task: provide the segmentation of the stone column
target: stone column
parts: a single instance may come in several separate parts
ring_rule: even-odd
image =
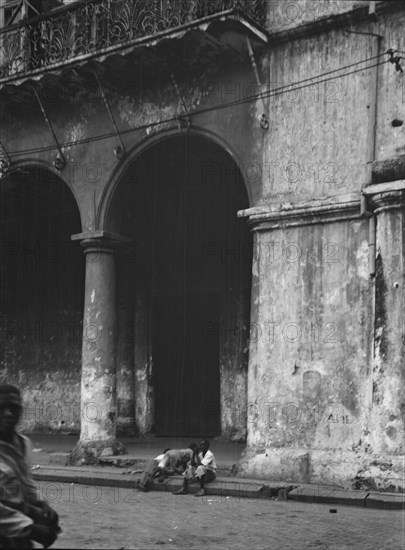
[[[282,205],[247,211],[254,234],[254,242],[249,361],[248,377],[247,448],[239,467],[245,476],[266,479],[285,479],[300,483],[337,483],[349,487],[365,456],[352,450],[362,437],[364,418],[368,411],[364,405],[369,373],[369,349],[371,337],[368,321],[371,316],[370,300],[371,296],[368,268],[368,223],[360,216],[360,202],[354,194],[330,199],[297,203],[293,207]]]
[[[119,308],[119,331],[117,357],[117,403],[118,407],[117,428],[117,432],[118,436],[129,437],[133,437],[137,434],[137,430],[135,422],[135,393],[134,370],[134,349],[135,335],[134,312],[133,303],[121,304]]]
[[[153,430],[155,421],[154,414],[154,392],[152,376],[153,370],[153,366],[151,348],[151,314],[150,307],[148,303],[150,299],[148,294],[150,290],[146,288],[145,282],[139,284],[135,306],[135,345],[134,349],[135,365],[135,413],[136,423],[140,434],[145,435],[149,433]]]
[[[372,400],[367,441],[377,456],[370,468],[364,470],[363,476],[370,486],[379,486],[382,479],[391,490],[404,490],[403,467],[404,454],[405,408],[404,388],[405,384],[405,347],[404,342],[405,314],[405,191],[394,190],[372,195],[369,205],[374,211],[376,218],[376,265],[375,288],[374,339],[374,355],[372,367],[372,380],[370,386]]]
[[[119,242],[117,238],[102,231],[72,236],[72,240],[79,240],[86,256],[85,295],[84,304],[82,358],[81,405],[81,427],[80,440],[71,454],[71,462],[92,463],[97,457],[123,453],[123,446],[116,439],[117,408],[116,385],[116,347],[115,338],[117,331],[115,245]]]

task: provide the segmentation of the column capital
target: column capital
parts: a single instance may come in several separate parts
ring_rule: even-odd
[[[385,211],[392,210],[400,210],[405,208],[405,193],[398,191],[394,191],[390,192],[377,194],[372,196],[369,202],[370,207],[374,214],[378,214]]]
[[[405,180],[398,180],[400,181],[368,185],[362,189],[362,193],[367,199],[368,210],[376,214],[389,210],[405,209]]]
[[[71,241],[79,241],[85,253],[95,252],[114,253],[119,245],[129,242],[131,240],[118,234],[101,230],[97,230],[95,231],[90,231],[77,234],[71,236]]]

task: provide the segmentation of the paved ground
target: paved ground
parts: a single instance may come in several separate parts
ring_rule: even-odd
[[[198,549],[267,550],[271,549],[290,550],[310,549],[323,550],[402,550],[405,539],[404,511],[388,511],[333,505],[338,513],[330,513],[331,505],[321,505],[298,503],[290,501],[267,501],[218,497],[173,496],[167,493],[140,493],[135,490],[42,482],[38,484],[40,490],[53,504],[60,514],[63,532],[53,548],[71,548],[152,549],[163,545],[169,549]]]

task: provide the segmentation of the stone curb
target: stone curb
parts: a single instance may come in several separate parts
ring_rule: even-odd
[[[303,487],[298,484],[244,479],[239,478],[220,477],[206,487],[208,496],[232,497],[247,500],[253,499],[282,500],[292,500],[303,502],[334,504],[393,510],[405,509],[405,494],[387,493],[369,493],[361,491],[349,491],[326,489],[319,486],[307,486]],[[33,477],[37,482],[70,483],[93,486],[113,487],[129,489],[137,488],[139,477],[132,474],[115,473],[100,471],[83,471],[79,468],[58,467],[60,468],[44,468],[32,470]],[[174,476],[161,483],[154,481],[151,486],[151,491],[172,492],[182,487],[182,476]],[[196,493],[199,489],[198,484],[190,484],[190,494]]]
[[[381,493],[361,491],[346,491],[330,489],[325,489],[316,486],[310,487],[298,487],[290,491],[287,498],[301,502],[335,504],[356,506],[372,508],[398,510],[405,509],[405,494],[401,493]]]
[[[337,504],[366,507],[366,499],[369,493],[362,491],[348,491],[336,490],[332,488],[328,489],[321,488],[321,487],[314,486],[312,487],[299,487],[291,491],[289,495],[290,499],[302,502],[318,503]]]
[[[368,495],[366,502],[366,507],[370,508],[387,509],[405,509],[405,493],[393,494],[395,493],[379,493],[373,492]]]
[[[60,467],[34,470],[32,474],[35,481],[55,483],[71,483],[96,486],[126,488],[131,489],[137,488],[139,476],[118,474],[118,473],[70,470],[72,469]],[[280,482],[265,482],[224,477],[220,477],[207,486],[207,496],[215,495],[223,497],[230,496],[241,499],[272,499],[287,500],[287,495],[296,485],[290,485]],[[150,491],[171,492],[176,491],[182,487],[182,476],[174,476],[161,483],[155,481],[151,484]],[[200,490],[198,484],[190,484],[189,491],[191,495]]]
[[[207,496],[232,497],[241,500],[262,499],[287,500],[288,492],[292,490],[295,486],[281,483],[273,483],[269,482],[265,483],[259,481],[255,482],[236,479],[223,478],[219,477],[213,482],[207,484],[206,489]],[[182,478],[177,476],[169,479],[162,483],[154,482],[151,486],[151,490],[156,491],[173,492],[182,487]],[[199,489],[199,485],[195,483],[189,485],[189,493],[194,495]]]

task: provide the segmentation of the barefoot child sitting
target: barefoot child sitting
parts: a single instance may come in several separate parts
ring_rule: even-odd
[[[216,471],[217,467],[214,455],[209,448],[209,440],[203,440],[200,444],[200,452],[193,455],[183,475],[183,487],[179,490],[172,493],[178,495],[188,494],[188,483],[198,479],[200,485],[200,489],[194,496],[204,496],[206,493],[205,484],[213,481],[216,477]]]

